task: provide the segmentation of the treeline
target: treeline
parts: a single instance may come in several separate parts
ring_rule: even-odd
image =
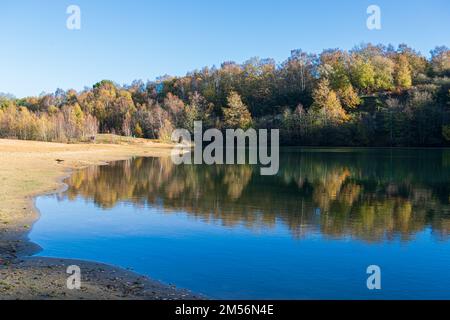
[[[27,108],[22,106],[18,106],[11,102],[7,103],[3,102],[0,112],[0,137],[15,138],[26,140],[53,141],[63,142],[88,140],[98,132],[98,122],[96,118],[89,113],[85,114],[78,105],[72,106],[64,106],[60,109],[53,106],[44,112],[32,112]]]
[[[182,77],[164,76],[153,82],[136,81],[129,85],[120,86],[106,79],[81,92],[57,90],[55,93],[21,99],[3,97],[0,101],[0,136],[15,136],[19,138],[52,140],[73,139],[93,134],[98,120],[98,131],[131,136],[164,139],[169,139],[173,128],[193,129],[193,121],[202,120],[205,128],[277,128],[281,130],[282,143],[296,145],[389,146],[450,146],[450,50],[446,47],[438,47],[433,50],[429,59],[403,44],[398,47],[366,44],[347,51],[336,49],[326,50],[317,55],[294,50],[289,58],[281,64],[276,64],[274,60],[253,58],[242,64],[226,62],[219,68],[213,67],[194,71]],[[64,128],[64,134],[55,134],[55,129],[48,129],[51,134],[42,135],[43,125],[29,125],[31,133],[24,135],[20,128],[28,121],[50,123],[52,128]],[[63,125],[58,127],[58,121],[62,121]],[[15,112],[16,117],[9,116]]]

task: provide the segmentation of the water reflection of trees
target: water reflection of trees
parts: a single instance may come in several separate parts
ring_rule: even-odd
[[[333,238],[352,237],[368,241],[376,241],[398,237],[406,241],[427,227],[440,238],[447,238],[450,233],[450,179],[448,154],[438,150],[422,153],[411,151],[360,151],[358,152],[314,152],[282,154],[280,173],[275,177],[259,176],[259,170],[251,166],[174,166],[170,159],[142,158],[114,163],[108,166],[94,167],[75,172],[67,181],[69,185],[67,195],[70,200],[80,196],[90,199],[103,208],[111,208],[119,202],[127,202],[139,206],[161,206],[166,212],[183,211],[207,221],[218,221],[227,226],[241,224],[253,228],[265,228],[274,226],[278,222],[284,222],[295,237],[302,237],[314,231]]]

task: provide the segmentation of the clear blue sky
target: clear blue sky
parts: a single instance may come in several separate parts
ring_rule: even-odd
[[[339,1],[315,0],[306,1],[296,0],[146,0],[69,0],[16,0],[0,3],[0,92],[9,92],[19,97],[39,94],[43,91],[52,92],[59,87],[64,89],[73,88],[79,90],[103,79],[110,79],[121,84],[128,83],[135,79],[152,80],[162,74],[183,75],[188,71],[207,66],[217,65],[226,60],[241,62],[254,56],[275,58],[280,63],[289,56],[291,49],[299,48],[312,52],[318,52],[326,48],[338,48],[349,49],[363,42],[399,44],[403,42],[426,54],[437,45],[450,45],[450,0],[411,1],[403,0],[343,0]],[[380,5],[382,12],[382,30],[372,32],[366,28],[366,9],[371,4]],[[66,28],[66,7],[76,3],[81,9],[82,28],[78,31],[71,31]]]

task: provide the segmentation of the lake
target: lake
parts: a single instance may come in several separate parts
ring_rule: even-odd
[[[66,191],[56,195],[37,197],[36,204],[42,215],[30,232],[30,239],[44,249],[37,256],[91,260],[127,268],[161,281],[218,299],[450,299],[450,149],[316,149],[282,148],[279,173],[275,176],[261,176],[258,167],[247,165],[174,165],[170,158],[139,158],[76,171],[64,182],[69,186]],[[381,267],[381,290],[367,290],[367,268],[370,264]]]

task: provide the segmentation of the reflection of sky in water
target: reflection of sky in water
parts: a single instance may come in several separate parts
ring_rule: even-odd
[[[147,209],[136,209],[128,205],[120,205],[108,211],[103,211],[84,201],[70,202],[66,200],[58,203],[54,197],[43,197],[38,199],[37,206],[44,213],[33,229],[30,239],[45,248],[39,255],[46,256],[93,260],[131,268],[136,271],[167,283],[171,283],[219,298],[387,298],[391,297],[410,298],[449,298],[450,279],[447,268],[450,262],[449,242],[437,242],[432,240],[429,229],[418,234],[413,242],[389,242],[377,244],[369,244],[347,238],[340,240],[326,240],[318,233],[309,234],[305,239],[295,241],[283,224],[278,223],[272,228],[254,231],[242,226],[224,227],[216,223],[206,223],[182,213],[162,214],[157,210]],[[382,284],[384,289],[380,292],[368,292],[365,286],[365,268],[372,264],[381,265],[383,271]]]
[[[440,157],[407,162],[403,156],[397,163],[403,163],[403,171],[380,160],[386,158],[391,164],[393,159],[383,154],[374,161],[345,153],[339,156],[297,157],[285,159],[279,177],[266,179],[247,171],[226,171],[212,174],[208,169],[173,167],[156,159],[118,163],[116,167],[100,167],[72,177],[67,195],[59,198],[53,196],[37,198],[37,206],[43,215],[33,228],[29,237],[45,249],[38,255],[93,260],[129,268],[153,278],[217,298],[355,298],[450,298],[450,243],[448,239],[448,181],[443,167],[436,169],[436,163],[443,164]],[[382,290],[378,293],[366,289],[366,267],[377,263],[382,269]],[[105,194],[96,189],[107,185]],[[442,174],[431,176],[440,170]]]

